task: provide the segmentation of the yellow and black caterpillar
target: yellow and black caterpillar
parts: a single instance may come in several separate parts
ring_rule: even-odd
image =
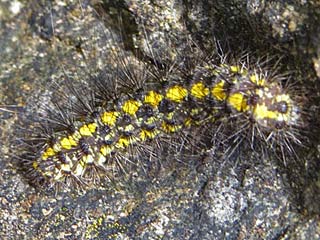
[[[173,136],[182,145],[186,138],[194,138],[194,145],[197,145],[198,134],[194,129],[205,129],[200,133],[210,136],[217,136],[217,132],[222,124],[231,129],[232,136],[224,135],[218,137],[226,139],[208,139],[212,142],[222,142],[228,139],[247,139],[251,145],[256,141],[267,143],[279,151],[291,150],[291,143],[299,143],[297,129],[301,123],[300,109],[294,99],[281,84],[276,76],[269,76],[267,71],[263,71],[258,67],[249,68],[243,63],[229,65],[224,62],[219,64],[203,62],[199,63],[187,74],[181,79],[172,78],[168,81],[162,81],[148,85],[146,79],[155,74],[154,69],[142,68],[137,76],[144,76],[144,87],[112,97],[101,98],[102,93],[96,98],[94,91],[90,90],[86,92],[87,98],[81,98],[81,91],[73,91],[78,103],[72,102],[69,106],[59,105],[61,123],[58,128],[52,128],[53,123],[57,120],[46,119],[46,123],[42,123],[42,129],[36,141],[28,141],[20,160],[23,170],[32,182],[38,184],[66,184],[70,182],[85,183],[90,183],[93,172],[103,176],[108,176],[116,169],[124,170],[127,164],[131,164],[130,156],[137,155],[152,154],[153,150],[161,147],[162,141],[166,141],[167,137]],[[105,79],[97,78],[92,80],[101,93],[109,91],[107,85],[113,85],[119,81],[116,76],[112,75],[112,79]],[[80,117],[75,114],[73,108],[83,112]],[[69,111],[63,111],[64,106]],[[125,81],[122,75],[121,82]]]

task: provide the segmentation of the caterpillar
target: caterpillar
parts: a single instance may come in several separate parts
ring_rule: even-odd
[[[67,97],[67,103],[59,104],[54,102],[54,106],[58,111],[50,117],[41,118],[40,131],[36,131],[31,140],[25,142],[25,146],[19,159],[22,171],[34,185],[67,186],[73,183],[88,185],[101,178],[109,178],[121,171],[125,171],[128,165],[139,165],[139,156],[153,156],[165,143],[170,144],[174,138],[174,146],[188,147],[192,146],[196,152],[201,154],[202,146],[214,143],[220,144],[228,141],[241,143],[246,141],[254,148],[260,144],[269,146],[285,155],[285,151],[293,151],[292,144],[301,144],[298,131],[301,121],[301,110],[289,90],[283,87],[279,77],[268,73],[259,66],[254,67],[244,63],[230,64],[221,57],[219,62],[206,59],[196,63],[186,74],[178,67],[173,67],[158,79],[163,68],[156,64],[151,67],[142,66],[130,68],[128,63],[120,64],[115,72],[90,79],[94,87],[82,86],[79,91],[71,82],[66,84],[72,96]],[[125,91],[116,91],[118,84],[125,85]],[[141,78],[133,82],[134,76]],[[227,130],[220,130],[222,125]],[[49,108],[48,113],[54,111]]]

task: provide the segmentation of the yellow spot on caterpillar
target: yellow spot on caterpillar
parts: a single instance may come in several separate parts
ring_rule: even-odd
[[[88,125],[89,130],[92,134],[93,133],[95,132],[97,128],[97,124],[95,123],[91,123],[89,124]]]
[[[69,140],[72,146],[77,146],[77,143],[76,138],[75,140],[73,136],[69,136]]]
[[[231,95],[230,95],[228,99],[228,101],[229,105],[233,107],[235,109],[240,112],[247,110],[247,105],[245,97],[240,93],[235,93]]]
[[[123,104],[122,109],[123,111],[128,114],[133,115],[135,114],[141,104],[141,103],[135,100],[128,100]]]
[[[187,89],[183,88],[182,86],[176,85],[167,90],[166,95],[167,98],[172,101],[180,103],[183,99],[184,100],[188,93]]]
[[[129,138],[127,137],[120,137],[116,145],[116,148],[123,148],[121,149],[125,148],[131,144],[129,143],[131,143]]]
[[[73,133],[75,134],[72,135],[72,138],[75,139],[73,140],[77,142],[77,141],[82,138],[81,134],[77,131]]]
[[[112,127],[113,126],[115,125],[117,118],[120,114],[121,113],[114,111],[110,111],[112,112],[104,112],[101,117],[102,122],[107,125]]]
[[[202,110],[202,108],[201,108],[195,108],[191,109],[190,115],[193,116],[197,116],[195,115],[199,114],[200,109]]]
[[[230,66],[230,68],[231,72],[235,73],[239,73],[241,70],[239,66]]]
[[[212,65],[207,65],[203,67],[205,68],[204,69],[208,70],[209,71],[216,76],[220,74],[218,73],[221,73],[221,70],[219,68],[211,66]]]
[[[250,81],[259,86],[264,86],[266,85],[266,81],[263,77],[261,80],[257,74],[254,74],[249,77],[250,79]]]
[[[190,127],[192,125],[193,121],[191,118],[187,118],[184,123],[185,128],[186,127]]]
[[[183,127],[180,125],[175,125],[169,124],[164,121],[163,121],[161,125],[162,128],[164,132],[169,133],[173,133],[181,129]]]
[[[220,63],[220,68],[224,69],[228,69],[229,65],[228,65],[224,63],[222,63],[221,65]]]
[[[191,117],[188,117],[184,122],[184,126],[186,127],[190,127],[193,124],[198,122],[194,121]],[[200,113],[198,112],[202,110],[201,108],[193,108],[190,113],[191,116],[195,116]]]
[[[197,98],[201,99],[205,97],[209,94],[209,89],[205,87],[206,86],[202,83],[200,82],[195,84],[194,84],[191,89],[191,95],[192,95]]]
[[[149,131],[149,130],[142,129],[140,133],[140,138],[142,141],[146,141],[148,139],[152,139],[156,137],[159,133],[159,131],[157,130],[153,130]]]
[[[102,155],[106,157],[107,155],[111,154],[114,149],[114,147],[112,146],[102,146],[100,149],[100,153],[101,151]]]
[[[138,140],[139,142],[139,138],[137,137],[131,136],[129,137],[121,137],[119,138],[117,143],[116,144],[116,148],[124,149],[125,148],[137,142]]]
[[[215,98],[220,101],[225,100],[227,96],[225,91],[224,86],[225,82],[223,81],[221,81],[212,88],[211,93],[214,97]]]
[[[166,117],[168,120],[172,120],[175,114],[174,112],[170,112],[170,113],[166,115]]]
[[[42,155],[42,160],[46,160],[50,157],[55,156],[56,153],[53,148],[50,147],[46,149],[46,150]]]
[[[96,123],[89,123],[91,124],[86,124],[81,127],[80,127],[79,131],[82,136],[87,136],[85,137],[92,136],[92,132],[93,133],[96,131],[97,125]]]
[[[230,71],[233,73],[238,73],[242,75],[243,76],[247,75],[247,70],[242,66],[237,65],[233,65],[231,66],[230,67]]]
[[[35,160],[32,164],[32,166],[34,169],[38,169],[38,165],[39,166],[37,162]]]
[[[77,146],[77,143],[72,136],[67,137],[63,138],[60,142],[61,147],[65,149],[70,150],[72,147]]]
[[[283,101],[287,103],[292,101],[291,100],[291,99],[289,95],[287,94],[280,94],[282,95],[277,95],[276,97],[276,101],[279,102]]]
[[[63,148],[68,150],[72,148],[71,144],[68,138],[63,138],[60,142],[60,143],[62,147]]]
[[[157,118],[155,117],[149,117],[149,118],[145,120],[145,124],[150,125],[156,122],[157,120]]]
[[[144,99],[144,103],[149,104],[153,107],[157,107],[162,99],[163,99],[163,96],[159,94],[154,91],[149,91],[146,95]]]
[[[254,117],[256,120],[263,119],[272,119],[277,120],[277,113],[273,111],[269,111],[266,105],[262,104],[257,104],[253,112]]]

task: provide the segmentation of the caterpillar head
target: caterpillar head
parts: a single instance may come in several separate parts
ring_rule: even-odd
[[[245,114],[249,120],[258,126],[270,131],[285,129],[285,128],[290,127],[298,126],[301,118],[299,108],[294,101],[289,93],[286,92],[282,87],[279,82],[273,81],[269,81],[264,78],[257,75],[256,74],[244,76],[243,79],[235,81],[227,98],[228,105],[237,112]]]
[[[249,110],[254,121],[261,126],[265,128],[269,128],[273,130],[279,130],[284,128],[298,125],[300,119],[299,108],[289,94],[284,91],[280,85],[274,82],[267,85],[261,88],[256,89],[253,102]]]
[[[248,74],[242,77],[241,81],[235,81],[230,93],[227,98],[227,102],[230,107],[238,113],[240,113],[242,117],[237,117],[237,127],[239,131],[245,133],[249,139],[254,140],[258,134],[258,138],[271,143],[271,146],[276,145],[280,146],[283,149],[289,149],[290,152],[294,151],[292,147],[292,143],[301,144],[301,137],[299,133],[299,129],[301,125],[301,112],[291,93],[287,92],[278,81],[266,80],[264,77],[254,73],[252,74]],[[252,131],[246,131],[251,127]]]

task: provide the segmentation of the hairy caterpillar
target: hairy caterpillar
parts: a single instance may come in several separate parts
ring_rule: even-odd
[[[229,64],[221,59],[220,63],[200,61],[191,68],[187,74],[181,74],[182,70],[177,68],[165,74],[168,79],[148,84],[148,80],[156,77],[161,70],[157,65],[152,68],[141,66],[134,70],[121,65],[116,73],[92,79],[94,88],[77,90],[72,85],[68,86],[73,95],[68,97],[69,104],[55,104],[59,112],[52,118],[44,118],[41,123],[42,127],[31,141],[26,141],[26,147],[20,158],[22,169],[34,184],[65,185],[73,182],[89,184],[97,178],[108,177],[118,171],[126,171],[127,165],[133,164],[140,165],[131,156],[154,155],[164,142],[170,142],[170,138],[175,139],[175,143],[182,146],[191,139],[194,146],[208,145],[199,134],[204,136],[210,142],[222,142],[232,139],[239,144],[246,139],[250,145],[269,144],[278,152],[292,151],[291,143],[300,143],[297,129],[301,123],[300,109],[294,99],[281,84],[277,77],[270,75],[258,67],[248,67],[245,63]],[[140,88],[136,88],[137,81],[126,87],[132,91],[124,91],[119,94],[113,94],[118,83],[127,84],[132,81],[134,75],[140,77]],[[230,130],[224,131],[219,135],[221,125]],[[202,147],[194,147],[199,154]]]

